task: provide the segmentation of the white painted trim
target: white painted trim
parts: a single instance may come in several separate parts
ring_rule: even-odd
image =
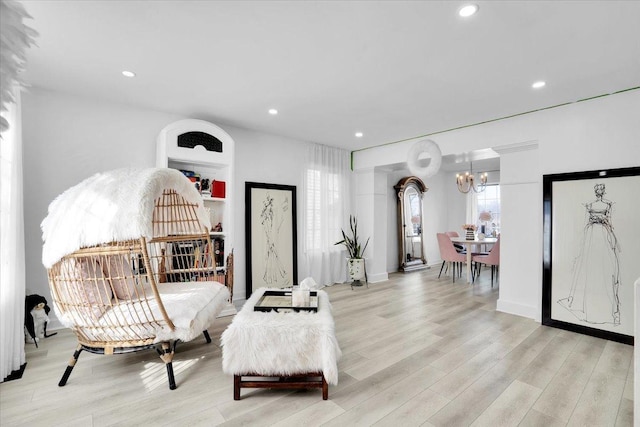
[[[539,144],[537,140],[533,140],[531,141],[520,142],[516,143],[503,145],[495,147],[492,147],[492,149],[501,155],[503,154],[507,154],[516,152],[532,150],[537,149]]]
[[[637,374],[640,370],[640,351],[636,350],[634,352],[634,372],[636,373],[634,380],[634,416],[636,423],[640,417],[640,374]],[[638,278],[634,284],[635,295],[634,314],[635,312],[634,325],[634,337],[637,337],[640,330],[640,313],[639,309],[640,305],[640,278]]]
[[[503,299],[498,299],[496,309],[498,311],[529,318],[533,319],[537,321],[541,321],[541,316],[540,309],[536,306],[532,306],[520,304],[515,302],[507,301]]]
[[[64,329],[68,329],[64,326],[63,326],[59,320],[53,316],[49,316],[49,321],[47,324],[47,332]]]

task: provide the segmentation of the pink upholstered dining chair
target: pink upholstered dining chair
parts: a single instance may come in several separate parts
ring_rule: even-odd
[[[488,254],[476,255],[472,255],[472,262],[476,263],[477,267],[477,272],[474,276],[474,281],[476,276],[477,278],[481,271],[481,265],[483,264],[491,266],[491,285],[493,288],[494,273],[496,276],[496,282],[497,280],[497,274],[500,263],[500,237],[499,235],[496,242],[493,246]]]
[[[454,243],[454,247],[457,251],[458,252],[465,252],[465,248],[462,245]],[[443,234],[445,234],[449,237],[459,237],[459,235],[457,232],[453,231],[448,231]]]
[[[466,260],[466,255],[461,253],[457,252],[449,236],[444,233],[437,233],[437,238],[441,256],[443,263],[438,278],[440,278],[443,269],[446,262],[453,262],[453,281],[455,284],[456,270],[456,266],[458,266],[458,274],[461,275],[462,265]]]

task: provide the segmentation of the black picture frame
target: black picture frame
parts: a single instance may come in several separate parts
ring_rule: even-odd
[[[251,182],[245,182],[245,223],[247,260],[246,267],[246,298],[250,297],[254,290],[260,287],[281,288],[290,287],[297,284],[298,277],[297,260],[297,215],[296,186]]]
[[[634,282],[640,275],[640,248],[637,221],[640,208],[640,167],[623,168],[543,175],[543,269],[542,324],[627,344],[634,345]]]

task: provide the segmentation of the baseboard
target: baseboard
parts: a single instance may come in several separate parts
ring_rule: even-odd
[[[66,327],[62,325],[58,319],[53,316],[50,315],[49,318],[50,319],[48,323],[47,324],[47,332],[56,330],[65,329],[66,329]]]
[[[516,315],[533,319],[537,321],[541,321],[541,317],[540,308],[533,306],[525,305],[509,301],[505,301],[504,299],[498,299],[496,309],[498,311]]]
[[[237,310],[234,304],[232,303],[228,303],[223,309],[217,317],[222,317],[231,316],[237,314]]]
[[[388,280],[388,274],[389,273],[385,272],[384,273],[372,274],[368,274],[368,275],[367,279],[369,283],[374,283],[386,281]]]

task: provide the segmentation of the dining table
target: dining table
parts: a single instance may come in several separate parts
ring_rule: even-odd
[[[472,283],[471,263],[473,248],[477,247],[481,245],[489,245],[493,246],[497,242],[497,238],[493,237],[488,237],[480,238],[476,235],[473,240],[468,239],[464,236],[456,237],[451,237],[451,241],[456,244],[464,245],[466,250],[466,263],[467,283]],[[474,251],[477,253],[478,251]]]

